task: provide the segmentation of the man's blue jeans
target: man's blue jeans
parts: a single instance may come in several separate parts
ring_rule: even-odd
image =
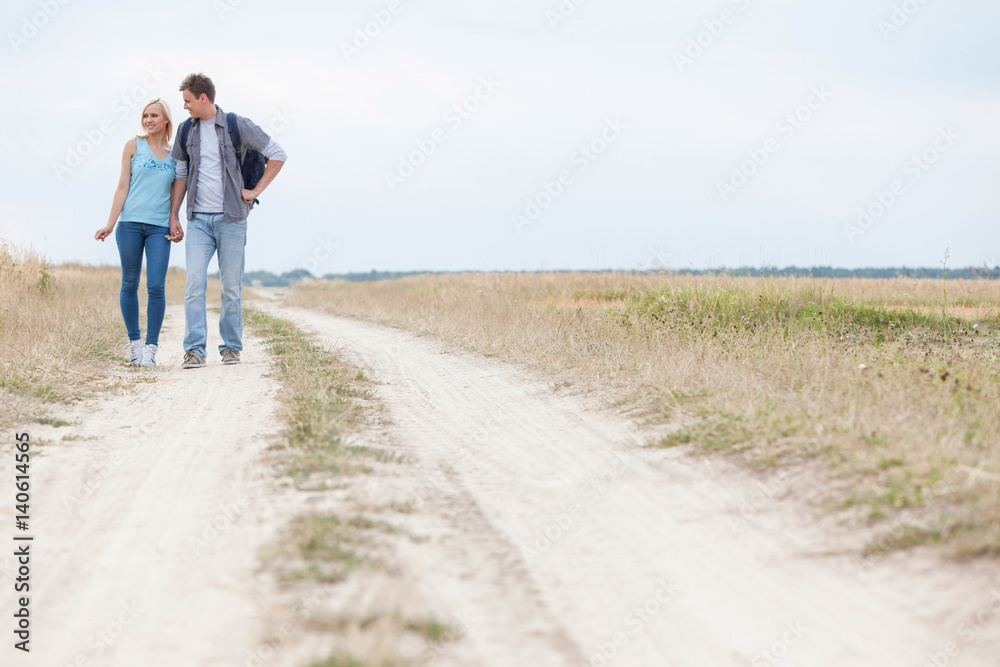
[[[164,317],[165,305],[164,287],[169,258],[171,241],[164,237],[170,232],[168,227],[143,223],[119,222],[115,236],[121,258],[122,280],[120,295],[120,307],[130,341],[140,340],[138,291],[144,253],[146,258],[147,272],[147,344],[158,344],[158,337]]]
[[[202,357],[206,358],[207,328],[206,299],[208,265],[217,252],[221,284],[221,295],[220,333],[223,343],[219,346],[220,355],[226,348],[238,351],[242,351],[242,328],[243,324],[241,290],[245,259],[246,229],[246,220],[235,222],[224,222],[222,213],[194,213],[188,223],[185,236],[186,256],[185,316],[186,328],[183,346],[185,351],[193,351]]]

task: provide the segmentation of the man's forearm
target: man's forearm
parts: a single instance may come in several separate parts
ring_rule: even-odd
[[[265,166],[265,170],[255,188],[256,195],[260,195],[275,177],[284,165],[284,161],[276,160],[268,160]]]
[[[170,202],[171,206],[170,211],[170,220],[179,220],[179,216],[180,208],[186,193],[187,185],[187,181],[180,179],[175,179],[172,184]]]

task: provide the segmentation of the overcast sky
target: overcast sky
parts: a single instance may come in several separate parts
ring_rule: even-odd
[[[200,70],[215,80],[219,106],[252,118],[285,147],[289,161],[249,218],[247,268],[284,271],[303,266],[317,274],[372,270],[496,270],[818,265],[861,266],[937,266],[949,247],[952,265],[1000,264],[1000,44],[1000,4],[985,0],[727,0],[700,2],[630,0],[481,0],[465,3],[428,0],[325,2],[246,0],[180,0],[166,4],[79,0],[4,0],[0,68],[6,101],[0,111],[0,236],[59,261],[118,264],[116,245],[91,238],[108,217],[123,144],[139,130],[139,109],[149,96],[168,98],[177,121],[187,118],[177,86],[187,73]],[[173,246],[171,265],[184,266],[183,246]]]

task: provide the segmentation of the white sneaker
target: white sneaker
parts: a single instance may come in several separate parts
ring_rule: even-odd
[[[129,341],[128,348],[129,346],[130,362],[131,365],[140,365],[143,358],[143,345],[141,340],[136,340],[132,341]]]
[[[152,367],[156,365],[155,356],[159,346],[155,344],[145,344],[142,355],[141,366],[146,367]]]

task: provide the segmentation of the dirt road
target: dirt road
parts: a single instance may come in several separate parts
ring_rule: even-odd
[[[244,664],[248,649],[257,645],[273,617],[268,606],[260,604],[269,583],[258,571],[258,549],[273,539],[280,522],[271,499],[281,490],[268,472],[263,452],[279,428],[275,416],[277,384],[266,377],[267,360],[259,356],[239,366],[224,367],[217,361],[197,372],[180,370],[183,311],[176,307],[169,309],[157,370],[122,373],[122,381],[155,377],[156,383],[138,385],[138,392],[90,401],[68,410],[53,407],[53,416],[72,423],[68,426],[24,425],[33,440],[31,532],[35,537],[31,567],[32,652],[29,657],[12,648],[10,627],[15,599],[12,582],[17,570],[8,548],[0,559],[0,577],[5,578],[0,599],[5,630],[0,663],[63,666],[91,665],[160,667]],[[13,453],[3,452],[4,499],[12,499]],[[0,524],[13,526],[13,501],[0,506]]]
[[[945,565],[924,555],[903,555],[869,562],[857,560],[858,537],[818,517],[799,502],[796,479],[758,478],[722,462],[641,447],[647,436],[624,416],[507,364],[470,355],[406,332],[271,304],[268,309],[297,323],[373,376],[389,422],[359,437],[406,458],[348,483],[353,497],[374,506],[408,502],[414,510],[395,519],[411,538],[386,545],[384,572],[359,577],[329,603],[345,610],[403,605],[460,627],[463,637],[440,648],[431,665],[797,666],[996,665],[1000,649],[1000,580],[994,567]],[[275,393],[261,346],[250,339],[242,366],[180,371],[180,311],[171,309],[156,381],[132,395],[110,396],[59,415],[75,425],[25,429],[51,442],[35,449],[32,665],[243,666],[283,616],[273,580],[260,566],[259,552],[305,504],[271,475],[266,450],[277,429]],[[0,558],[0,614],[9,621],[14,605],[12,557]],[[8,631],[0,663],[26,665]],[[0,472],[9,480],[13,468],[10,446],[4,445]],[[0,507],[0,526],[13,524],[11,502]],[[296,664],[293,650],[263,664]]]
[[[723,462],[640,448],[646,438],[630,421],[580,397],[561,395],[547,382],[502,363],[466,354],[406,332],[302,310],[278,310],[380,380],[379,394],[389,406],[393,423],[385,437],[412,457],[408,481],[420,480],[416,494],[425,501],[421,511],[440,520],[437,535],[416,568],[440,607],[461,610],[468,634],[438,661],[450,665],[664,665],[696,667],[734,665],[860,666],[923,665],[937,653],[959,665],[995,665],[1000,649],[1000,584],[995,569],[946,566],[930,558],[907,554],[873,562],[855,557],[861,542],[792,500],[795,479],[758,479]],[[978,613],[982,623],[962,627],[963,620]]]

